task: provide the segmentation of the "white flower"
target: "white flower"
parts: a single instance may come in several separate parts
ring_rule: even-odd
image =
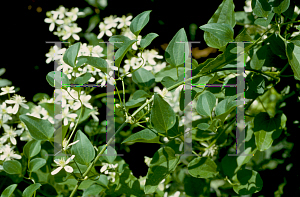
[[[41,118],[41,113],[43,108],[39,105],[37,106],[32,107],[31,111],[31,115],[37,117],[37,118]]]
[[[80,16],[84,15],[84,12],[79,12],[79,9],[77,8],[73,8],[69,11],[71,12],[66,12],[66,15],[70,17],[72,21],[76,21],[78,16]]]
[[[251,1],[252,0],[246,0],[245,3],[246,6],[244,6],[244,11],[247,12],[252,12]]]
[[[25,97],[23,97],[19,95],[15,94],[12,99],[13,100],[6,100],[5,102],[9,104],[15,104],[12,110],[13,114],[16,114],[18,112],[19,106],[20,105],[26,109],[29,109],[29,106],[25,104],[24,103],[26,102]]]
[[[106,17],[104,18],[104,22],[109,30],[111,28],[113,27],[116,27],[117,25],[117,23],[118,19],[111,15],[112,16]]]
[[[80,95],[80,99],[83,105],[90,109],[93,109],[92,105],[88,102],[91,98],[91,95]],[[77,100],[74,104],[74,105],[73,109],[76,110],[80,108],[81,106],[81,105],[80,101]]]
[[[60,20],[61,19],[65,17],[64,16],[67,10],[66,9],[66,8],[61,5],[60,5],[58,9],[56,11],[52,11],[50,12],[54,15],[58,15],[56,17],[58,16]]]
[[[78,41],[81,38],[75,33],[79,33],[82,29],[75,24],[75,25],[71,27],[67,26],[64,26],[64,28],[66,31],[66,35],[63,36],[62,39],[65,40],[72,36],[74,39]]]
[[[62,118],[63,120],[63,122],[65,126],[68,125],[68,117],[69,119],[72,118],[76,118],[77,116],[78,115],[74,113],[72,114],[69,113],[69,108],[67,107],[65,107],[62,112],[62,114],[58,114],[54,117],[57,119],[58,119]]]
[[[93,117],[94,121],[99,121],[98,117],[95,115],[99,115],[101,113],[98,112],[98,108],[96,107],[94,107],[94,110],[90,112],[90,115]]]
[[[130,21],[132,18],[132,16],[125,17],[127,16],[123,15],[122,18],[117,18],[117,21],[121,23],[116,27],[119,29],[120,29],[125,26],[128,26],[129,27],[131,23]]]
[[[11,145],[6,144],[4,148],[2,148],[3,153],[0,157],[0,160],[4,161],[9,160],[11,160],[11,158],[19,159],[23,158],[19,155],[14,153],[13,147],[12,149],[10,146]]]
[[[24,122],[21,121],[17,126],[18,129],[19,127],[22,132],[25,130],[28,130],[26,124],[25,126]]]
[[[158,52],[153,49],[150,50],[152,51],[146,50],[142,53],[142,56],[146,62],[147,61],[149,64],[153,65],[157,64],[156,63],[154,59],[154,58],[161,59],[164,57],[160,55],[158,55]],[[141,53],[138,53],[138,57],[141,57]]]
[[[23,132],[20,138],[21,141],[29,141],[33,139],[28,130],[24,131],[26,132]]]
[[[18,134],[18,136],[22,134],[22,131],[20,130],[16,130],[15,128],[11,127],[7,129],[5,129],[5,133],[4,134],[1,138],[1,141],[2,139],[5,143],[6,142],[8,138],[9,138],[12,144],[15,145],[16,145],[16,140],[15,138]]]
[[[54,160],[54,161],[59,167],[53,171],[52,170],[51,175],[55,175],[56,174],[63,168],[64,168],[66,172],[72,173],[73,172],[73,168],[72,167],[67,165],[75,156],[76,155],[72,155],[71,157],[67,159],[67,160],[66,162],[64,158]]]
[[[161,91],[159,87],[155,86],[157,87],[154,87],[154,92],[155,92],[159,94],[163,97],[169,96],[170,98],[172,95],[172,93],[170,92],[164,87],[162,91]]]
[[[49,30],[51,32],[53,31],[55,27],[55,23],[59,24],[63,24],[64,22],[63,20],[57,19],[57,15],[58,16],[56,13],[55,15],[48,17],[50,18],[46,18],[45,17],[44,22],[49,23],[50,23]]]
[[[214,143],[209,149],[206,148],[206,149],[202,156],[205,157],[205,156],[209,156],[210,155],[212,157],[214,155],[218,148]],[[200,144],[206,147],[207,147],[210,145],[208,143],[204,142],[200,142]]]
[[[102,57],[106,55],[102,54],[103,50],[103,48],[98,45],[94,47],[93,46],[92,53],[92,57]]]
[[[101,83],[101,87],[104,87],[106,85],[106,81],[107,82],[112,85],[114,85],[116,83],[114,78],[112,77],[110,76],[112,76],[114,71],[110,71],[108,76],[105,72],[104,74],[101,72],[99,72],[100,77],[102,77],[102,79],[98,80],[96,83],[96,84]]]
[[[11,120],[13,118],[9,115],[7,114],[12,114],[13,112],[13,110],[11,106],[7,107],[6,108],[6,104],[4,101],[0,106],[0,113],[3,117],[3,119]]]
[[[57,45],[54,45],[53,47],[52,45],[50,49],[48,54],[47,52],[45,56],[48,57],[46,61],[46,62],[48,65],[51,61],[56,60],[60,60],[58,59],[62,58],[62,52],[64,52],[64,50],[58,48]]]
[[[160,71],[164,68],[166,67],[166,62],[162,62],[161,64],[157,64],[153,66],[153,71],[154,73],[158,73]]]
[[[14,86],[8,87],[10,86],[6,86],[6,87],[0,89],[4,92],[1,92],[0,95],[3,95],[11,93],[15,93],[15,90],[13,90],[14,88]]]
[[[145,156],[144,155],[144,160],[145,164],[149,167],[150,164],[152,160],[152,158]]]
[[[141,34],[140,36],[139,34],[137,39],[138,41],[133,44],[132,47],[133,50],[137,50],[138,49],[137,45],[140,45],[140,42],[142,38]]]
[[[98,36],[96,37],[99,39],[101,39],[103,37],[104,33],[108,36],[112,36],[112,32],[110,31],[110,27],[106,25],[102,22],[100,22],[99,26],[100,32]]]

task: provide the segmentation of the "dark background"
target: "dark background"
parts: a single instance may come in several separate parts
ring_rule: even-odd
[[[47,41],[59,41],[58,37],[49,32],[49,24],[45,23],[46,11],[55,10],[61,5],[67,8],[78,7],[80,10],[90,5],[86,1],[53,0],[23,0],[18,3],[12,2],[12,4],[4,6],[4,11],[5,15],[2,19],[2,24],[3,42],[4,53],[2,56],[1,67],[6,68],[6,73],[0,77],[13,81],[12,85],[20,88],[18,94],[25,97],[27,101],[32,101],[33,96],[38,92],[46,93],[51,97],[53,94],[54,89],[47,83],[46,78],[47,73],[54,70],[54,63],[46,64],[46,59],[45,54],[49,52],[50,44],[46,44]],[[189,36],[189,25],[194,22],[198,27],[207,23],[222,1],[197,1],[187,0],[183,1],[133,0],[129,1],[119,0],[109,0],[108,5],[105,9],[100,11],[100,18],[104,18],[113,14],[119,17],[131,13],[134,17],[140,13],[147,10],[152,10],[149,22],[142,32],[142,35],[153,32],[159,35],[154,41],[149,48],[155,48],[159,49],[160,55],[163,55],[162,45],[169,42],[179,29],[183,27]],[[287,172],[284,164],[279,164],[276,170],[265,170],[259,172],[264,182],[262,191],[252,196],[273,196],[274,192],[278,189],[278,185],[283,182],[283,177],[286,177],[288,183],[284,188],[284,193],[288,196],[294,196],[294,191],[299,188],[299,171],[293,167]],[[144,162],[144,156],[152,157],[154,153],[158,150],[159,145],[137,143],[130,146],[131,153],[119,152],[125,154],[124,158],[130,167],[136,177],[145,176],[147,172],[147,168]],[[198,28],[196,32],[196,36],[195,41],[200,41],[201,43],[194,46],[203,49],[207,47],[203,38],[203,32]],[[81,18],[77,19],[78,26],[83,28],[83,32],[87,27],[89,16],[86,18]],[[244,0],[234,0],[235,6],[235,11],[243,11]],[[287,104],[285,112],[288,118],[288,111],[293,110],[293,106]],[[288,157],[288,161],[297,164],[297,160]],[[286,128],[293,128],[293,125],[288,120]],[[235,37],[240,29],[240,25],[235,27]],[[202,63],[206,58],[200,58],[197,62]],[[99,33],[98,25],[93,32]],[[216,56],[218,54],[211,54],[207,58]],[[86,42],[83,38],[80,42]],[[292,151],[294,155],[299,153]],[[295,99],[290,101],[297,102]],[[164,24],[159,23],[161,20]]]

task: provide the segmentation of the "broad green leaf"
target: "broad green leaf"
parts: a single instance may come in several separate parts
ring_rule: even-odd
[[[189,55],[188,41],[187,38],[184,28],[181,28],[175,35],[169,43],[165,51],[165,53],[164,55],[167,62],[171,64],[171,66],[178,66],[184,63],[187,59]],[[178,42],[182,42],[183,43],[178,43]]]
[[[100,174],[100,176],[98,180],[96,182],[101,185],[107,188],[108,186],[109,181],[108,180],[106,175],[102,174]]]
[[[257,18],[254,22],[254,24],[259,25],[264,27],[268,27],[268,26],[270,23],[275,14],[276,13],[270,13],[267,18]]]
[[[131,39],[123,35],[114,35],[109,38],[109,42],[113,43],[115,44],[113,45],[116,46],[117,48],[121,48],[125,42],[127,42],[131,40]],[[121,43],[115,43],[113,42],[123,42]]]
[[[118,67],[120,66],[121,62],[125,55],[131,47],[137,40],[130,40],[126,42],[122,45],[122,47],[118,49],[115,55],[115,66]]]
[[[32,197],[35,191],[41,187],[41,184],[39,183],[34,183],[36,184],[29,185],[23,192],[22,197]]]
[[[87,108],[83,106],[84,110],[83,108],[83,112],[78,124],[82,123],[83,121],[87,120],[90,115],[90,114],[93,110],[89,108]],[[80,108],[75,112],[77,115],[77,117],[79,117],[81,110],[81,108]]]
[[[268,17],[268,16],[271,12],[271,7],[268,2],[268,0],[252,0],[251,5],[253,12],[253,13],[259,17]]]
[[[78,63],[77,61],[76,67],[79,67],[86,63],[87,64],[96,68],[100,69],[102,72],[107,73],[107,64],[106,60],[103,59],[99,57],[82,56],[81,56],[79,57],[78,58]]]
[[[254,52],[251,60],[250,63],[251,68],[257,70],[261,70],[262,66],[265,64],[267,52],[267,47],[268,49],[267,45],[263,45],[265,46],[260,47]]]
[[[122,144],[128,142],[134,142],[151,143],[155,143],[162,144],[159,140],[160,138],[161,137],[149,129],[145,129],[143,130],[138,132],[131,135],[126,139],[122,142]]]
[[[158,185],[165,177],[175,169],[177,165],[179,160],[179,156],[175,156],[175,153],[173,149],[167,146],[160,148],[154,155],[152,159],[147,173],[147,177],[144,189],[145,194],[149,194],[155,192]]]
[[[178,136],[181,132],[179,129],[179,116],[176,116],[176,121],[173,127],[167,131],[169,137],[178,137]]]
[[[110,146],[106,147],[106,145],[103,145],[98,147],[98,151],[97,154],[101,153],[100,152],[105,146],[106,148],[106,149],[104,153],[102,154],[110,154],[112,152],[113,155],[106,155],[108,156],[102,155],[104,156],[100,157],[101,162],[102,161],[106,160],[105,161],[111,164],[113,163],[117,156],[117,153],[115,149],[114,150],[112,146]]]
[[[143,50],[144,49],[151,44],[151,43],[155,38],[159,36],[158,34],[154,33],[151,33],[147,34],[145,38],[143,38],[140,42],[140,46]]]
[[[289,64],[290,64],[294,74],[294,78],[297,80],[300,80],[300,43],[298,46],[296,42],[293,43],[293,42],[286,41],[286,55],[288,58]]]
[[[240,184],[241,185],[234,185],[233,188],[236,193],[240,195],[247,195],[259,192],[262,189],[263,185],[263,181],[260,176],[258,172],[254,171],[255,170],[241,169],[243,170],[239,170],[237,174],[237,178]]]
[[[86,73],[80,76],[75,79],[74,84],[80,85],[87,84],[89,80],[92,76],[90,73]]]
[[[45,93],[38,93],[34,95],[33,100],[35,102],[39,101],[45,98],[48,99],[50,99],[49,95]]]
[[[21,174],[22,170],[22,166],[20,162],[16,160],[6,160],[5,162],[4,160],[3,167],[4,171],[9,174]]]
[[[207,24],[214,23],[218,23],[220,24],[225,23],[232,27],[232,28],[236,25],[235,16],[234,10],[235,6],[233,2],[233,0],[223,0],[223,2],[221,3],[216,11],[207,23]],[[204,39],[207,45],[213,48],[217,48],[221,51],[224,51],[227,42],[222,39],[218,39],[218,38],[214,36],[214,34],[208,32],[204,32]]]
[[[61,75],[62,85],[70,85],[70,82],[66,74],[65,74],[60,71],[52,71],[48,73],[46,77],[46,79],[50,86],[55,87],[55,83],[54,80],[55,82],[54,76],[55,78],[55,72],[61,72]]]
[[[2,192],[1,197],[10,197],[13,193],[17,186],[17,184],[13,184],[9,186]]]
[[[87,179],[87,180],[82,181],[78,187],[79,190],[83,190],[84,189],[85,190],[86,189],[96,182],[96,181],[91,180]]]
[[[67,64],[72,67],[75,67],[78,53],[80,48],[80,42],[76,43],[69,47],[65,52],[63,57],[63,61]]]
[[[210,191],[209,190],[208,188],[210,188],[209,184],[206,183],[206,180],[197,178],[190,176],[185,176],[184,179],[185,180],[181,182],[184,183],[184,190],[186,194],[186,195],[191,196],[209,196]]]
[[[97,195],[101,192],[102,192],[104,188],[102,186],[95,184],[92,185],[85,190],[84,191],[82,197],[92,196],[96,196]]]
[[[146,98],[150,98],[150,95],[146,92],[143,90],[138,90],[134,92],[132,96],[132,99],[144,98],[142,97]]]
[[[128,106],[128,109],[137,107],[143,104],[141,103],[147,99],[144,97],[143,98],[131,99],[127,102],[125,104],[127,108]]]
[[[39,103],[39,104],[41,107],[46,109],[49,114],[49,116],[54,117],[54,107],[55,107],[54,103]]]
[[[218,103],[215,110],[216,116],[216,118],[220,119],[224,124],[225,119],[232,111],[236,109],[237,105],[244,104],[244,102],[240,100],[236,101],[236,100],[231,101],[230,99],[226,98],[225,99]]]
[[[19,116],[20,120],[24,122],[27,127],[29,131],[29,132],[34,139],[39,140],[46,141],[50,140],[54,132],[54,128],[52,124],[47,120],[40,119],[32,116],[26,115],[25,116],[24,114]]]
[[[287,10],[285,12],[281,13],[286,17],[292,20],[298,16],[296,15],[295,17],[294,13],[295,7],[295,3],[294,1],[290,1],[290,4]]]
[[[145,11],[136,16],[132,21],[129,28],[130,28],[130,30],[134,35],[138,36],[140,32],[146,25],[149,21],[149,17],[150,13],[152,10],[148,10],[150,11]]]
[[[151,110],[151,121],[155,130],[160,133],[165,133],[174,126],[174,125],[176,121],[176,117],[174,112],[170,105],[159,95],[155,93],[154,96],[154,102],[153,106]]]
[[[0,76],[2,76],[6,71],[6,69],[5,68],[1,68],[0,71]]]
[[[290,0],[269,0],[269,4],[273,7],[273,11],[278,14],[280,14],[286,11],[290,5]]]
[[[258,150],[263,151],[269,149],[272,145],[273,141],[279,137],[282,131],[285,127],[286,122],[287,118],[284,114],[276,114],[275,117],[271,118],[269,116],[266,112],[261,112],[255,117],[254,122],[254,126],[253,130],[254,132],[256,145],[258,148]]]
[[[31,172],[35,172],[36,171],[42,167],[46,164],[46,160],[42,158],[36,158],[32,160],[31,160],[29,164],[28,170]]]
[[[180,103],[180,110],[183,111],[184,111],[184,109],[187,105],[187,103],[185,101],[185,91],[183,87],[180,92],[180,99],[179,97]],[[192,95],[191,96],[191,100],[194,100],[196,93],[196,92],[193,88],[191,91]]]
[[[200,26],[199,28],[206,32],[208,32],[212,34],[217,38],[221,40],[226,42],[230,42],[234,40],[233,37],[234,34],[233,29],[231,26],[225,23],[210,23]]]
[[[272,52],[278,56],[282,59],[287,59],[287,57],[285,49],[285,44],[283,40],[276,34],[276,33],[272,35],[269,39],[270,45]]]
[[[185,74],[183,73],[181,74],[180,75],[176,81],[171,78],[172,77],[166,76],[164,77],[161,82],[163,85],[164,86],[167,88],[168,88],[176,84],[185,80]],[[178,87],[177,87],[172,90],[170,90],[170,92],[174,92]]]
[[[0,79],[0,87],[9,86],[13,85],[12,84],[12,82],[6,79]]]
[[[176,68],[172,68],[168,67],[169,68],[166,68],[155,74],[155,81],[158,82],[162,81],[163,78],[167,76],[172,78],[174,80],[178,80]],[[184,73],[184,67],[178,67],[178,73]]]
[[[198,178],[210,178],[214,177],[218,174],[217,170],[217,166],[214,161],[210,158],[206,157],[198,157],[194,159],[188,164],[188,171],[191,176]]]
[[[76,133],[74,140],[75,141],[79,140],[80,141],[73,145],[72,144],[71,151],[72,155],[76,155],[75,156],[74,160],[79,163],[85,165],[89,165],[92,160],[94,159],[95,155],[95,151],[90,141],[86,136],[81,130],[78,130]]]
[[[264,76],[260,75],[254,75],[250,81],[248,82],[249,86],[249,90],[251,90],[255,93],[260,95],[264,93],[265,90],[263,89],[268,86],[267,81],[268,81]]]
[[[217,133],[212,132],[210,128],[206,128],[208,129],[192,129],[192,139],[198,141],[204,141],[212,139],[216,134]],[[198,124],[198,128],[199,128],[199,124],[201,128],[201,124],[207,124],[205,123],[202,123]],[[208,126],[210,126],[209,124]]]
[[[24,155],[29,159],[37,155],[41,150],[41,142],[42,141],[33,139],[29,141],[28,141],[23,148]]]
[[[196,109],[199,114],[211,117],[212,113],[211,115],[213,109],[216,104],[216,99],[215,95],[210,92],[203,92],[198,98],[197,105]]]
[[[235,42],[240,42],[249,41],[253,41],[253,40],[247,31],[246,27],[245,29],[244,27],[242,31],[241,32],[241,33],[238,34],[235,39]]]
[[[132,80],[137,84],[141,85],[145,87],[149,87],[155,82],[155,78],[153,74],[149,71],[143,68],[139,68],[139,69],[133,72],[132,75]]]

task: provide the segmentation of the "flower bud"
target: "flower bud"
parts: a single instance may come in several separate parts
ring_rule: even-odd
[[[151,118],[147,117],[146,116],[146,121],[149,122],[149,119]]]
[[[121,107],[120,104],[116,104],[116,108],[120,108]]]

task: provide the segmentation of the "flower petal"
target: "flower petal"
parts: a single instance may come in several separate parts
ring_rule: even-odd
[[[54,175],[58,173],[62,168],[63,167],[59,167],[50,173],[52,174],[50,175]]]
[[[70,166],[65,166],[64,168],[67,172],[72,173],[73,172],[73,168]]]

